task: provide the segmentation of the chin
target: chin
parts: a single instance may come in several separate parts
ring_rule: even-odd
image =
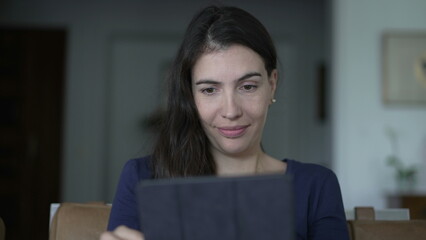
[[[230,155],[238,155],[246,152],[250,149],[252,149],[246,144],[221,144],[219,147],[220,150],[224,153]]]

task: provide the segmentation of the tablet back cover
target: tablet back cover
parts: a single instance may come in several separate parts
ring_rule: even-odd
[[[141,229],[145,236],[146,240],[273,240],[294,240],[294,200],[291,180],[287,175],[279,175],[264,175],[240,177],[202,177],[153,180],[146,180],[141,182],[137,189]]]

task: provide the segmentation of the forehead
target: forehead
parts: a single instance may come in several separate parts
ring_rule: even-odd
[[[249,48],[241,45],[231,45],[231,46],[210,52],[207,52],[201,55],[195,63],[192,69],[192,78],[194,80],[203,78],[216,79],[225,79],[239,76],[248,72],[254,72],[254,71],[262,73],[266,72],[263,60],[256,52]]]

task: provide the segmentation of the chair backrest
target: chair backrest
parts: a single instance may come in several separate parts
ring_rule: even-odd
[[[5,238],[5,234],[6,230],[5,225],[1,217],[0,218],[0,240],[4,240]]]
[[[98,240],[101,233],[106,230],[107,225],[111,208],[111,205],[99,203],[61,203],[59,207],[56,211],[51,222],[50,233],[49,240],[69,240],[73,239],[86,240]],[[355,220],[347,220],[351,240],[380,240],[384,239],[389,240],[424,240],[426,235],[426,220],[375,220],[375,213],[373,208],[355,208]],[[5,228],[0,218],[0,240],[4,240],[4,232],[1,227]]]
[[[373,209],[372,207],[368,207],[372,210],[374,210],[374,212],[371,211],[370,214],[374,214],[374,220],[410,220],[410,212],[408,208],[393,208],[377,209]],[[360,209],[361,208],[357,207],[353,209],[346,209],[345,211],[346,219],[349,220],[362,220],[360,219],[356,219],[355,213],[356,213],[355,209],[357,209],[357,214],[360,214],[359,211]],[[361,211],[361,215],[362,215],[362,209]]]
[[[385,220],[375,220],[374,208],[355,208],[355,220],[349,220],[348,224],[351,240],[380,240],[384,239],[389,240],[422,240],[426,239],[426,220],[399,220],[395,221]]]
[[[49,240],[69,240],[73,239],[86,240],[98,240],[101,233],[106,230],[110,212],[112,206],[101,203],[61,203],[53,217],[51,223]]]

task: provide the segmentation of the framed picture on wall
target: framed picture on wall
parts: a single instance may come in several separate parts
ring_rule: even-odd
[[[383,48],[383,99],[386,104],[393,104],[426,105],[426,32],[393,32],[391,33],[385,33],[382,40]]]

